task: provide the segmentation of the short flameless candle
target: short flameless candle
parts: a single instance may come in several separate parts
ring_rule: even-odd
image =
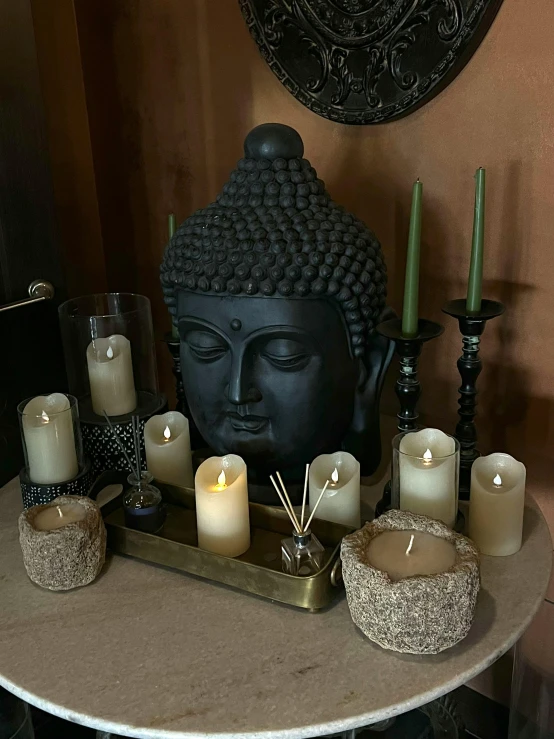
[[[22,425],[27,457],[29,477],[32,482],[39,484],[51,484],[65,482],[75,478],[79,472],[71,405],[67,395],[55,393],[48,396],[37,396],[28,402],[22,412]]]
[[[92,404],[94,412],[102,416],[104,411],[110,416],[117,416],[127,414],[135,410],[137,403],[133,372],[131,349],[130,341],[122,335],[113,335],[106,338],[98,338],[92,341],[86,352]]]
[[[395,452],[398,456],[398,479],[393,483],[399,487],[399,505],[400,509],[437,519],[452,528],[455,524],[457,514],[458,492],[458,464],[457,443],[454,438],[437,429],[427,428],[419,431],[406,433],[399,439],[398,448]]]
[[[212,457],[204,461],[197,470],[195,478],[195,488],[198,546],[205,550],[229,557],[236,557],[245,552],[250,546],[250,529],[246,463],[238,455],[227,455],[222,457]]]
[[[456,551],[453,543],[444,539],[425,532],[414,530],[407,531],[386,531],[373,538],[368,545],[367,554],[368,562],[377,569],[387,573],[392,581],[396,581],[406,577],[418,575],[429,575],[447,571],[453,566],[456,560]]]
[[[165,414],[154,416],[147,421],[144,429],[144,433],[147,468],[156,480],[178,486],[193,488],[194,481],[190,443],[189,421],[184,415],[176,411],[170,411]]]
[[[316,518],[326,520],[356,528],[360,528],[360,464],[352,455],[346,452],[336,452],[332,454],[324,454],[317,457],[310,466],[309,475],[309,504],[312,511],[316,504],[326,482],[330,481],[316,512]]]
[[[472,467],[469,514],[469,535],[483,554],[495,556],[506,556],[516,553],[521,548],[523,523],[526,473],[525,466],[508,454],[496,453],[475,460]]]

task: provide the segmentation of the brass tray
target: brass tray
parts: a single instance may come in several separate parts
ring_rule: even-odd
[[[291,525],[285,510],[250,502],[251,545],[246,553],[236,558],[222,556],[197,548],[197,538],[194,490],[159,484],[167,510],[167,518],[161,531],[156,534],[143,533],[125,526],[121,494],[101,507],[108,536],[108,546],[112,551],[228,585],[253,594],[315,612],[329,605],[342,590],[342,578],[340,558],[340,544],[343,537],[353,531],[350,527],[326,521],[314,519],[311,528],[326,549],[326,562],[319,574],[308,577],[298,577],[281,572],[281,540],[291,535]]]

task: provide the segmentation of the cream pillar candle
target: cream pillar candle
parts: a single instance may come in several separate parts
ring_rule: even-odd
[[[23,409],[21,417],[29,476],[31,481],[38,484],[54,484],[68,481],[76,477],[79,471],[75,440],[71,402],[65,394],[55,393],[48,396],[38,396],[29,401]]]
[[[524,508],[526,469],[524,465],[508,454],[495,453],[475,460],[472,467],[469,512],[469,536],[484,555],[503,556],[514,554],[521,549]]]
[[[247,475],[246,465],[242,458],[236,455],[227,455],[222,457],[212,457],[204,461],[197,470],[195,478],[195,488],[198,546],[205,550],[229,557],[236,557],[245,552],[250,546],[250,532]]]
[[[388,573],[390,579],[395,581],[412,576],[437,574],[448,570],[456,563],[456,549],[454,543],[426,532],[414,530],[391,530],[381,533],[370,541],[367,550],[367,559],[370,564],[377,569]]]
[[[130,341],[122,335],[113,335],[106,338],[95,338],[88,347],[86,353],[93,411],[101,416],[105,410],[109,417],[127,414],[135,410],[137,403],[133,372],[131,349]]]
[[[457,513],[458,491],[458,465],[457,443],[454,438],[437,429],[428,428],[415,432],[410,432],[403,435],[398,446],[398,467],[399,509],[427,516],[441,521],[451,528],[455,525]]]
[[[156,480],[174,485],[192,488],[194,484],[194,479],[190,444],[189,421],[184,415],[176,411],[170,411],[164,414],[151,417],[145,424],[144,433],[147,468]]]
[[[361,526],[360,515],[360,464],[352,455],[346,452],[336,452],[332,454],[324,454],[317,457],[310,466],[309,475],[309,504],[312,511],[317,502],[326,481],[330,481],[326,491],[317,509],[316,518],[346,525],[357,529]]]

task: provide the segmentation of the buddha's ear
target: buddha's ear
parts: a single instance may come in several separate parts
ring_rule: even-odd
[[[362,475],[371,475],[379,466],[381,454],[380,419],[379,413],[380,407],[380,398],[386,374],[394,352],[394,345],[390,340],[374,332],[363,358],[358,359],[358,376],[353,415],[351,424],[343,443],[344,448],[356,457],[360,463]],[[384,320],[395,316],[391,309],[386,308],[379,320]]]

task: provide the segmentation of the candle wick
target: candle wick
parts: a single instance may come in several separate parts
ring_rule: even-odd
[[[63,513],[60,507],[61,506],[56,506],[58,513],[60,517],[63,517]]]
[[[413,533],[410,538],[410,541],[408,546],[406,550],[406,555],[409,555],[413,546],[415,536]]]

